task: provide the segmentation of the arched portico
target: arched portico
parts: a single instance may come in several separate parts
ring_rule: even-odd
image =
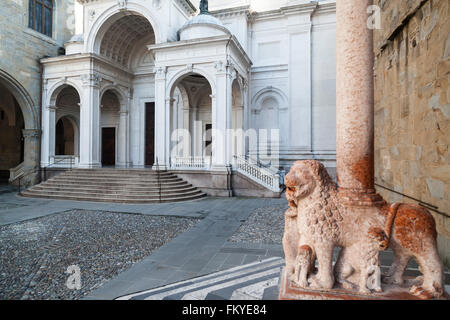
[[[129,1],[126,5],[126,10],[118,4],[114,5],[100,14],[91,27],[85,45],[85,51],[100,54],[101,43],[106,32],[121,18],[128,15],[134,15],[144,17],[152,27],[154,34],[154,43],[159,43],[163,42],[165,38],[163,35],[162,29],[158,20],[154,14],[146,7],[133,1]]]
[[[127,167],[130,165],[129,144],[129,109],[127,96],[118,88],[114,86],[107,86],[101,90],[100,127],[100,133],[101,139],[100,148],[101,160],[103,165],[114,165],[120,167]],[[108,159],[104,158],[109,155],[115,159]]]
[[[212,87],[208,80],[200,74],[189,72],[178,78],[170,89],[169,107],[170,115],[170,159],[173,161],[180,157],[185,158],[192,157],[209,165],[212,154],[212,137],[211,133],[213,128],[212,115],[213,108],[212,101]]]
[[[10,94],[17,103],[23,118],[23,128],[22,132],[23,140],[23,161],[21,165],[22,168],[25,173],[25,178],[21,183],[30,184],[35,184],[37,177],[37,172],[34,174],[27,175],[27,173],[32,173],[39,165],[39,143],[41,132],[39,129],[39,117],[35,104],[26,90],[21,84],[10,75],[4,71],[0,69],[0,84],[8,94]],[[12,169],[11,176],[13,179],[17,178],[14,168],[9,168]],[[22,170],[17,170],[18,172]]]
[[[159,124],[164,123],[164,126],[156,125],[156,137],[159,144],[161,141],[158,137],[164,136],[166,142],[156,155],[159,165],[170,166],[170,162],[177,161],[176,158],[193,158],[205,163],[203,167],[211,163],[211,157],[214,149],[212,133],[215,127],[213,119],[216,106],[215,96],[216,92],[216,83],[212,74],[203,68],[189,66],[172,73],[171,77],[166,81],[164,74],[160,72],[156,82],[156,103],[158,107],[158,92],[164,97],[164,104],[160,104],[159,113],[157,108],[157,116],[164,117],[164,122],[156,122]]]
[[[48,95],[44,97],[45,104],[43,108],[43,136],[41,150],[41,167],[47,167],[51,165],[57,166],[74,165],[78,163],[80,149],[81,113],[81,95],[77,84],[69,81],[62,81],[51,85],[47,91]],[[69,149],[71,154],[66,154],[65,149],[61,147],[61,143],[67,139],[66,134],[69,129],[73,132],[72,142],[73,146]],[[62,154],[61,150],[65,151]]]

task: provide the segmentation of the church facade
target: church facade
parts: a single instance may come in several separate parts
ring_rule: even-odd
[[[297,159],[318,159],[331,168],[335,167],[335,80],[335,1],[267,1],[261,0],[209,1],[191,2],[187,0],[77,0],[82,5],[75,33],[59,42],[64,44],[65,54],[47,54],[41,60],[41,91],[35,101],[41,101],[40,115],[41,130],[39,165],[44,168],[64,167],[95,168],[110,166],[125,168],[155,168],[165,170],[175,170],[191,179],[194,171],[223,176],[237,169],[251,177],[254,170],[269,189],[277,190],[277,171],[288,167]],[[34,5],[52,3],[54,16],[61,19],[65,12],[56,11],[60,1],[36,1]],[[44,22],[42,30],[49,39],[55,35]]]

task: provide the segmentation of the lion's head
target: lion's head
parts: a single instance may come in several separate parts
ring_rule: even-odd
[[[298,161],[294,163],[289,172],[285,177],[286,193],[286,197],[289,202],[289,207],[297,207],[298,202],[312,194],[316,189],[318,187],[322,187],[334,184],[333,183],[327,172],[327,171],[323,164],[314,160],[304,160],[302,161]]]

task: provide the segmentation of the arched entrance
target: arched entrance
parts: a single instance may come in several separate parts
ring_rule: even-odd
[[[1,179],[4,183],[9,181],[16,184],[18,179],[21,178],[21,183],[26,185],[35,184],[38,180],[38,176],[37,169],[39,165],[39,144],[40,135],[38,115],[31,98],[24,88],[12,77],[1,69],[0,72],[0,140],[0,163]]]
[[[77,155],[77,143],[78,137],[76,133],[75,125],[69,117],[65,116],[58,120],[56,126],[56,133],[55,156],[73,156]]]
[[[46,166],[67,167],[76,165],[79,158],[79,144],[80,139],[79,135],[80,117],[80,96],[76,88],[65,83],[54,90],[50,98],[49,111],[48,115],[49,119],[50,128],[43,128],[49,131],[49,138],[48,145],[44,143],[44,147],[49,149],[48,159],[43,159],[43,162],[47,161]]]
[[[107,90],[103,95],[101,99],[101,106],[100,110],[101,114],[100,118],[101,150],[101,160],[102,166],[115,166],[118,162],[118,137],[120,122],[120,100],[116,93],[112,90]]]
[[[213,149],[213,127],[212,114],[213,110],[212,101],[212,88],[208,80],[202,75],[194,73],[183,76],[176,81],[171,90],[170,119],[170,156],[171,162],[182,167],[182,162],[190,161],[197,163],[198,168],[210,166]]]
[[[19,104],[15,98],[4,86],[0,84],[0,111],[0,183],[7,184],[10,177],[10,170],[22,164],[24,160],[24,139],[22,131],[25,127],[24,119]]]

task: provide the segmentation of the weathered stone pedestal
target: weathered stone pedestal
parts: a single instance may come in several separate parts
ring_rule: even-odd
[[[279,298],[281,300],[422,300],[415,296],[409,293],[409,285],[414,279],[405,277],[405,286],[382,285],[383,291],[382,293],[376,293],[367,295],[354,291],[346,290],[337,284],[332,290],[317,290],[301,288],[288,279],[285,268],[283,268],[281,275],[281,282]],[[448,294],[447,296],[437,300],[449,300]]]

